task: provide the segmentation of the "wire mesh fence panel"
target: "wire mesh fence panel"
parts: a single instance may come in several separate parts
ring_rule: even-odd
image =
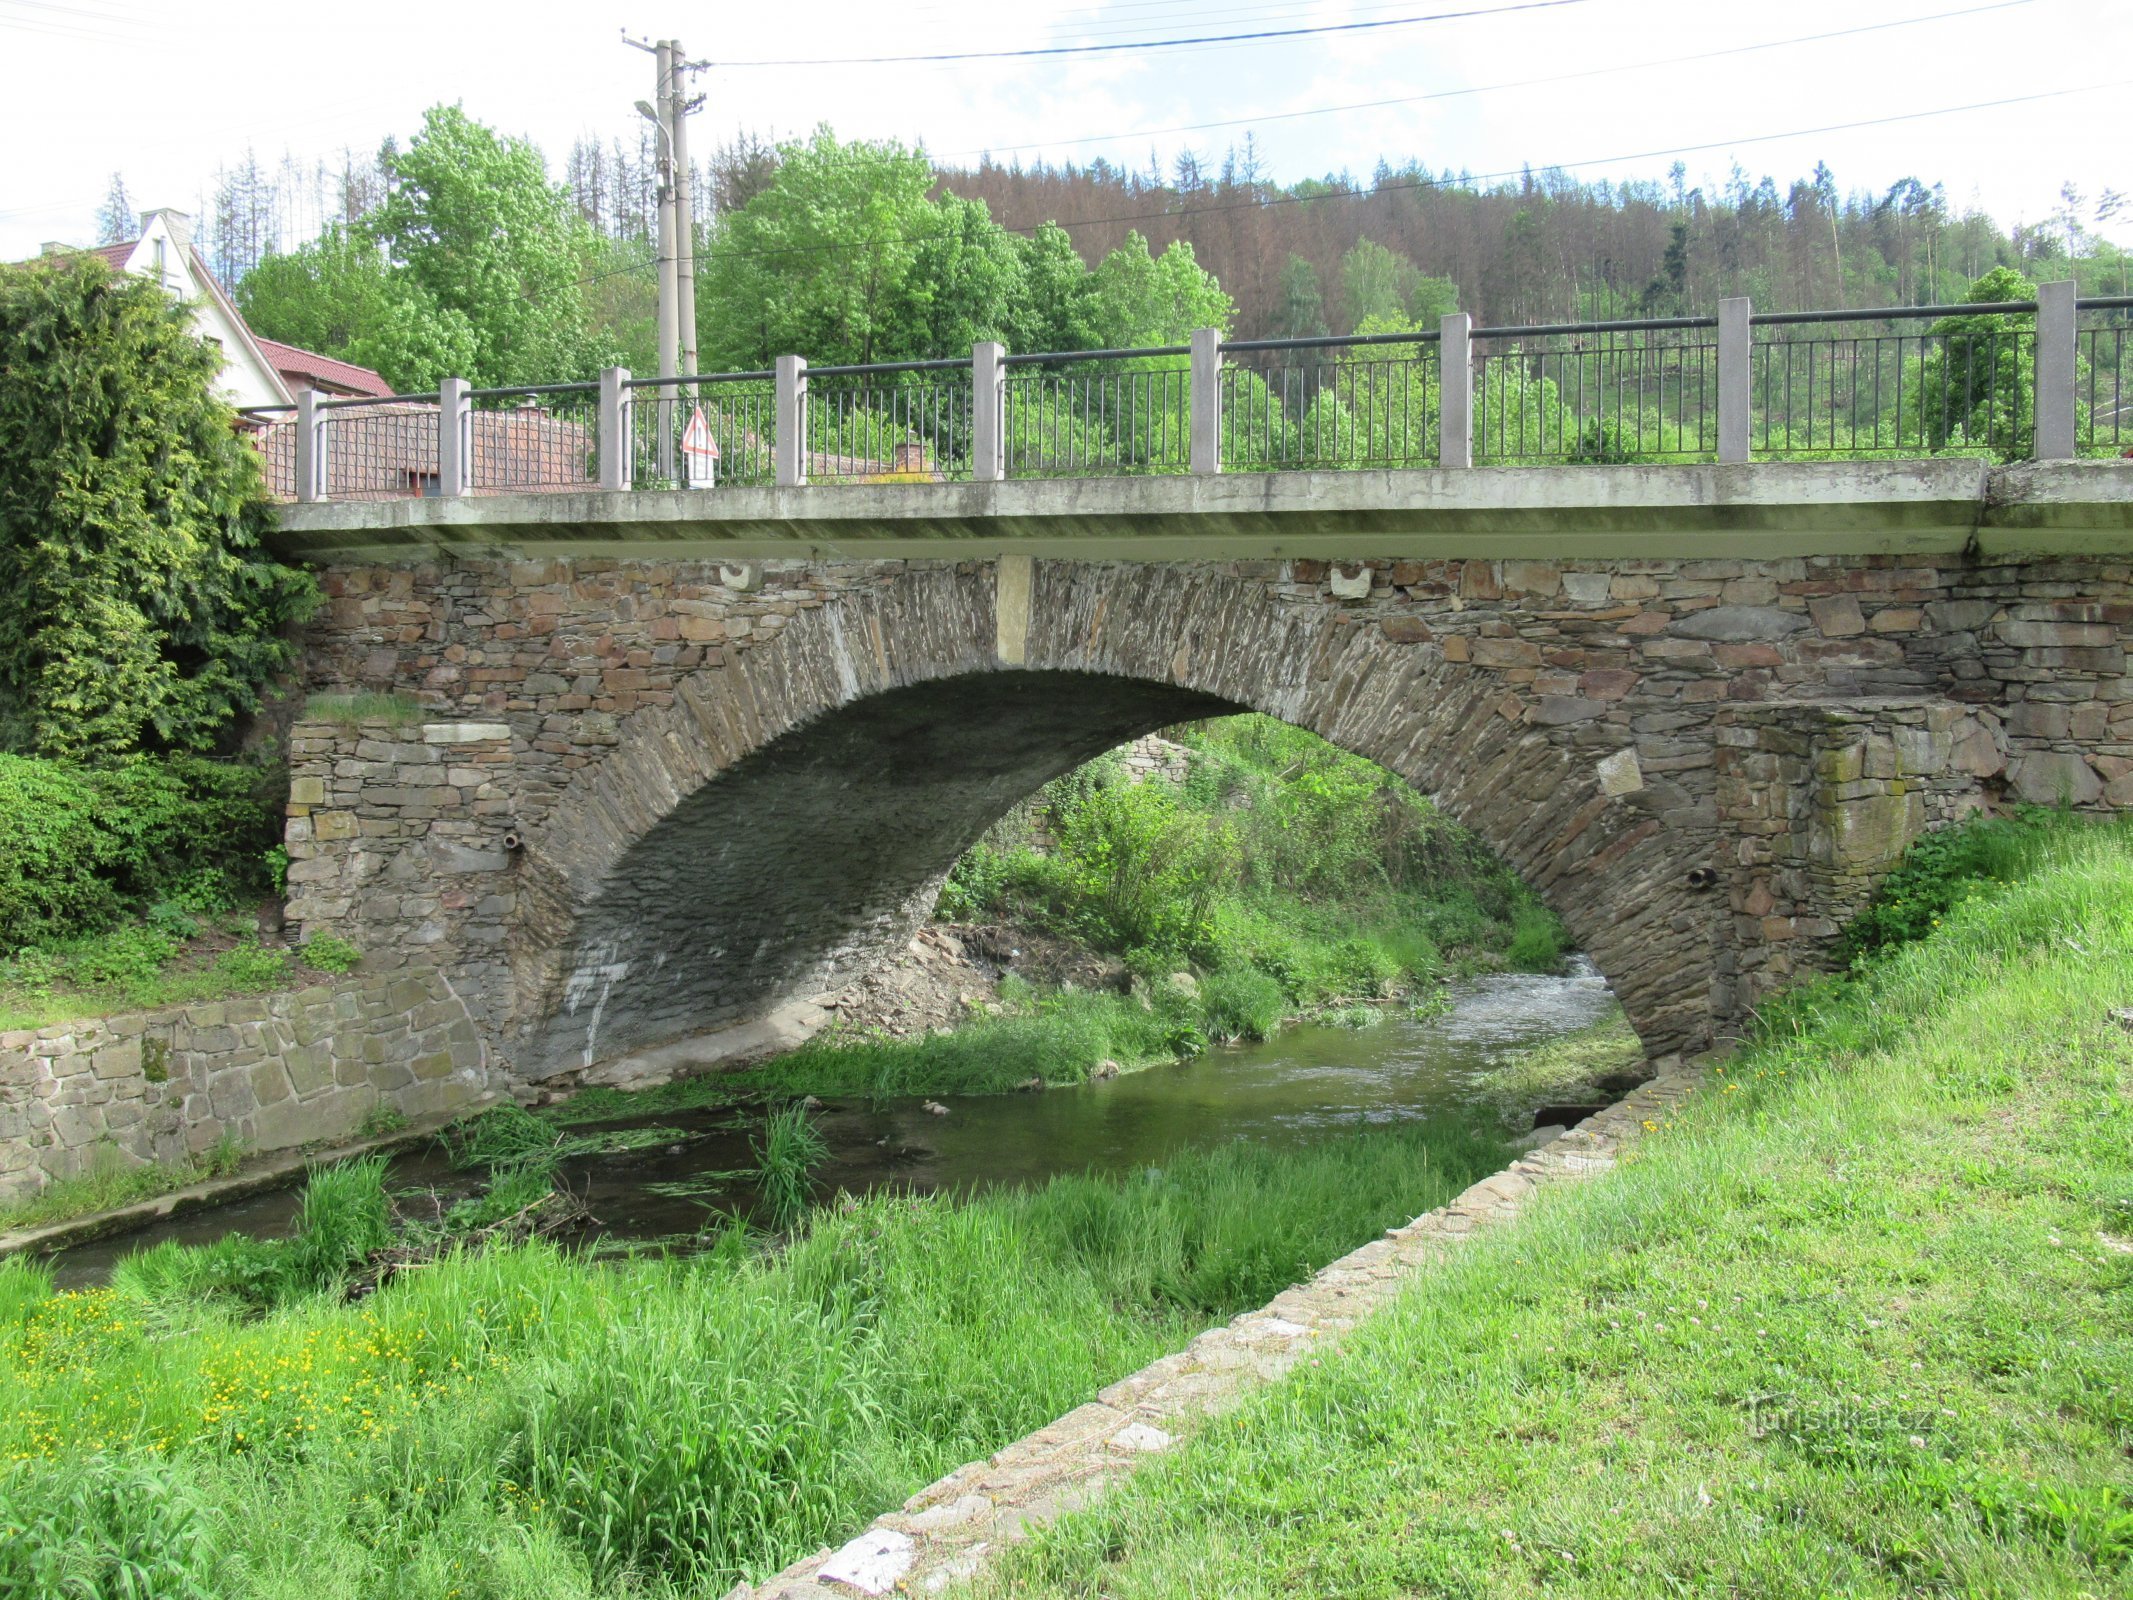
[[[472,391],[465,426],[468,492],[478,494],[565,492],[596,487],[599,483],[598,386],[582,384]]]
[[[973,440],[972,382],[968,363],[959,363],[947,372],[915,371],[844,374],[833,369],[808,375],[805,401],[808,441],[806,475],[809,482],[932,482],[964,480],[970,478]]]
[[[1190,468],[1190,370],[1184,361],[1169,357],[1140,357],[1124,362],[1075,370],[1046,367],[1011,368],[1004,386],[1005,469],[1008,477],[1065,477],[1181,473]]]
[[[1523,337],[1476,334],[1481,353],[1474,363],[1474,459],[1497,464],[1524,462],[1595,464],[1712,456],[1717,448],[1717,346],[1713,338],[1659,338],[1637,333],[1598,332],[1590,335]]]
[[[2133,330],[2127,309],[2082,315],[2088,324],[2076,329],[2076,441],[2079,454],[2117,457],[2133,452],[2133,374],[2127,371],[2127,359],[2133,352]]]
[[[279,502],[290,502],[296,499],[295,407],[260,407],[239,412],[240,429],[258,457],[262,480],[269,498]]]
[[[1954,319],[1962,325],[1913,330],[1888,322],[1838,324],[1843,331],[1827,333],[1827,324],[1795,323],[1758,333],[1750,354],[1750,444],[1754,455],[1808,457],[1985,453],[2009,459],[2029,453],[2034,435],[2034,332],[1999,314]]]
[[[767,485],[775,482],[775,398],[773,378],[768,372],[704,377],[691,384],[633,381],[628,390],[628,426],[634,487],[641,489],[709,489],[720,485]]]
[[[439,465],[437,404],[397,399],[384,401],[324,402],[319,407],[320,482],[325,498],[337,501],[368,501],[419,497],[436,494]]]
[[[1305,359],[1247,359],[1224,366],[1220,375],[1222,463],[1226,471],[1408,466],[1434,463],[1438,456],[1439,362],[1435,348],[1418,346],[1362,347]]]

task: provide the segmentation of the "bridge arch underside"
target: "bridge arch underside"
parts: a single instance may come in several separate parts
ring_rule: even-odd
[[[1001,581],[995,564],[909,570],[800,615],[773,641],[689,677],[669,705],[638,711],[607,758],[574,776],[529,835],[511,952],[516,999],[512,1063],[529,1080],[594,1067],[764,1016],[787,999],[807,997],[907,939],[953,860],[995,819],[1046,781],[1110,746],[1162,725],[1249,709],[1276,715],[1403,775],[1521,871],[1600,966],[1655,1055],[1711,1043],[1724,897],[1697,894],[1691,874],[1712,861],[1715,833],[1709,801],[1658,778],[1627,794],[1604,792],[1600,764],[1631,745],[1629,729],[1598,722],[1542,727],[1503,713],[1501,676],[1326,606],[1287,603],[1266,585],[1206,570],[1037,562]]]

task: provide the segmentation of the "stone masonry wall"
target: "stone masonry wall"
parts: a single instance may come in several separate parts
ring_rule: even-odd
[[[0,1034],[0,1201],[23,1199],[52,1179],[85,1171],[101,1158],[133,1164],[180,1159],[206,1150],[230,1133],[251,1153],[348,1138],[379,1107],[414,1118],[454,1111],[479,1101],[489,1090],[487,1058],[474,1022],[440,971],[413,970],[355,975],[327,986]]]
[[[597,1011],[618,982],[686,1010],[685,964],[717,944],[726,906],[771,896],[793,866],[872,870],[849,824],[954,834],[971,820],[927,807],[927,784],[964,782],[969,807],[1041,769],[1028,755],[974,777],[984,746],[1027,710],[997,692],[944,742],[901,768],[896,745],[832,740],[755,767],[756,754],[832,712],[891,689],[1039,672],[1089,673],[1272,712],[1401,771],[1512,859],[1594,949],[1611,942],[1617,962],[1707,973],[1707,991],[1656,987],[1621,969],[1660,1035],[1688,1044],[1794,970],[1822,959],[1829,933],[1915,828],[2003,797],[2104,808],[2133,804],[2133,566],[2122,558],[1860,558],[1033,563],[1015,661],[997,654],[999,562],[490,560],[332,568],[307,651],[314,690],[414,690],[430,720],[415,729],[297,730],[292,917],[392,959],[446,964],[507,1055],[511,1031],[578,998]],[[762,929],[760,971],[815,972],[823,942],[796,904]],[[748,770],[785,786],[713,824],[688,821],[711,776]],[[657,950],[619,955],[637,924],[613,910],[597,941],[584,932],[602,901],[677,924]],[[909,809],[856,819],[837,764],[861,747],[877,765],[867,805]],[[1190,711],[1121,700],[1111,743]],[[860,905],[892,937],[888,907],[938,865],[928,859]],[[968,708],[942,693],[932,714],[952,721]],[[719,1005],[745,1011],[751,990],[727,988]],[[717,884],[688,872],[716,858]]]

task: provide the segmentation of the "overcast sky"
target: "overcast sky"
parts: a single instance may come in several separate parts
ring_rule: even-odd
[[[699,80],[710,101],[695,127],[699,150],[736,126],[787,136],[827,121],[841,134],[922,139],[938,159],[1107,157],[1140,168],[1187,145],[1210,159],[1251,131],[1268,175],[1282,181],[1346,169],[1365,179],[1380,158],[1485,174],[1560,164],[1582,178],[1662,177],[1678,157],[1694,182],[1721,183],[1733,163],[1785,183],[1826,160],[1844,188],[1882,189],[1908,174],[1943,183],[1956,209],[1981,208],[2004,224],[2048,218],[2069,180],[2092,200],[2106,185],[2133,192],[2133,0],[1794,0],[1785,7],[1717,0],[1595,0],[1267,42],[937,64],[745,66],[746,61],[1032,49],[1358,23],[1500,8],[1512,0],[1080,0],[1020,5],[993,0],[836,0],[713,7],[676,0],[514,0],[509,6],[437,0],[237,7],[186,0],[0,0],[0,260],[29,254],[45,239],[88,243],[111,172],[122,172],[138,206],[196,207],[218,167],[253,149],[267,166],[289,152],[306,161],[410,131],[427,104],[457,100],[479,119],[538,141],[556,169],[574,137],[625,132],[651,82],[650,58],[621,44],[620,32],[669,34],[719,65]],[[2102,231],[2133,244],[2133,207]]]

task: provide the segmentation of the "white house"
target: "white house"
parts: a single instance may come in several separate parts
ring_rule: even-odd
[[[394,392],[375,371],[253,335],[192,242],[191,219],[183,212],[167,209],[143,213],[139,238],[80,252],[100,257],[117,270],[153,278],[191,309],[197,332],[224,353],[222,393],[237,408],[292,405],[296,393],[310,388],[335,397],[391,398]],[[80,247],[47,243],[44,254],[72,253]]]
[[[237,408],[293,404],[293,390],[266,354],[192,243],[190,217],[169,209],[143,213],[140,238],[83,252],[99,256],[119,270],[154,278],[191,308],[198,333],[223,352],[223,393]],[[46,254],[66,252],[75,247],[47,244]]]

